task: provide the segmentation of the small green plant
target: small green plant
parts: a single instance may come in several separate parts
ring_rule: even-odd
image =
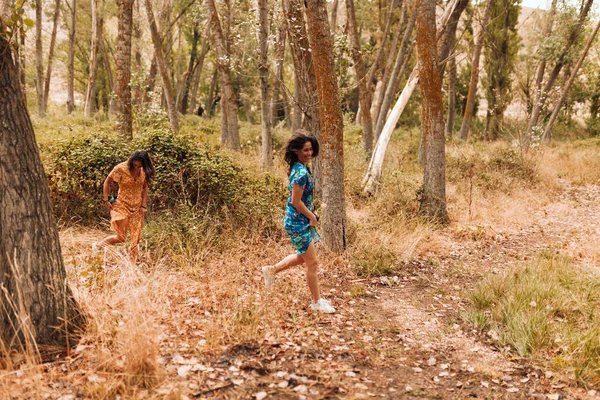
[[[392,273],[398,260],[396,255],[394,252],[382,245],[369,248],[362,248],[357,250],[352,254],[352,258],[356,267],[356,274],[361,277],[370,278],[388,275]]]

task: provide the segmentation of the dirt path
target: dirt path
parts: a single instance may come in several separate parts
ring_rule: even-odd
[[[241,343],[200,362],[191,353],[164,353],[167,369],[177,376],[177,372],[196,383],[188,384],[188,393],[197,398],[402,398],[455,399],[473,398],[490,399],[530,399],[597,398],[594,391],[586,392],[555,372],[539,369],[490,344],[485,334],[473,331],[460,318],[468,290],[486,271],[499,271],[532,258],[542,249],[557,249],[569,253],[577,252],[580,242],[598,236],[596,221],[600,215],[596,202],[600,191],[597,186],[567,190],[556,202],[534,211],[536,223],[508,232],[472,232],[479,240],[466,240],[447,230],[450,251],[446,254],[430,254],[423,258],[412,260],[397,271],[396,276],[365,281],[346,282],[331,274],[324,280],[334,282],[332,294],[339,312],[332,316],[314,316],[306,310],[300,310],[295,321],[284,327],[285,337],[266,336],[262,342]]]

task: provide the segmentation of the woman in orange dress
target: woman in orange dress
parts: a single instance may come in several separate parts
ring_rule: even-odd
[[[96,255],[98,250],[106,246],[122,243],[126,240],[128,230],[130,235],[130,245],[129,252],[131,261],[135,264],[138,255],[144,216],[147,210],[147,198],[149,185],[154,175],[154,169],[148,153],[143,150],[137,150],[130,156],[128,160],[115,166],[106,179],[103,186],[103,199],[105,206],[110,212],[112,228],[116,234],[107,237],[101,241],[92,243],[92,254]],[[108,196],[112,182],[117,182],[119,186],[116,202],[110,203]]]

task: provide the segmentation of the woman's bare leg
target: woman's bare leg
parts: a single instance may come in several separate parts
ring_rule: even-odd
[[[276,274],[280,272],[284,271],[298,265],[302,264],[305,260],[299,255],[295,254],[291,254],[287,256],[274,266],[273,273]]]
[[[310,290],[313,303],[316,303],[320,298],[320,292],[319,288],[317,272],[318,268],[318,261],[316,249],[315,245],[311,242],[306,252],[301,255],[301,257],[306,264],[306,280]]]
[[[96,243],[96,247],[99,249],[109,245],[113,245],[117,244],[122,243],[126,240],[126,235],[128,224],[129,223],[128,219],[121,220],[115,221],[116,226],[117,224],[116,234],[107,237],[101,241]]]

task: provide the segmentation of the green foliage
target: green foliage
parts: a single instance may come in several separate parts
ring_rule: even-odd
[[[166,213],[172,217],[180,212],[187,213],[192,225],[197,225],[197,219],[203,219],[209,214],[212,221],[225,222],[238,226],[248,226],[272,229],[276,227],[282,204],[285,198],[284,188],[279,179],[267,174],[253,176],[245,172],[226,154],[196,146],[191,139],[173,135],[160,129],[150,130],[142,137],[130,142],[124,142],[112,136],[102,135],[60,141],[43,149],[48,160],[46,164],[56,215],[64,221],[75,219],[85,223],[98,222],[106,214],[101,201],[103,181],[115,165],[126,160],[133,150],[140,148],[146,149],[151,155],[156,173],[149,195],[149,209],[157,213]]]
[[[364,246],[360,247],[352,253],[351,257],[356,268],[356,273],[358,276],[368,278],[389,275],[393,272],[398,260],[396,254],[391,250],[382,245],[380,246]]]
[[[471,307],[462,317],[480,329],[489,329],[488,334],[504,346],[509,346],[521,356],[554,363],[568,371],[572,371],[582,384],[596,384],[600,378],[600,316],[597,311],[600,304],[600,278],[595,270],[585,268],[574,265],[569,258],[559,258],[547,253],[542,253],[537,260],[524,266],[512,269],[502,274],[490,276],[480,283],[470,295]]]

